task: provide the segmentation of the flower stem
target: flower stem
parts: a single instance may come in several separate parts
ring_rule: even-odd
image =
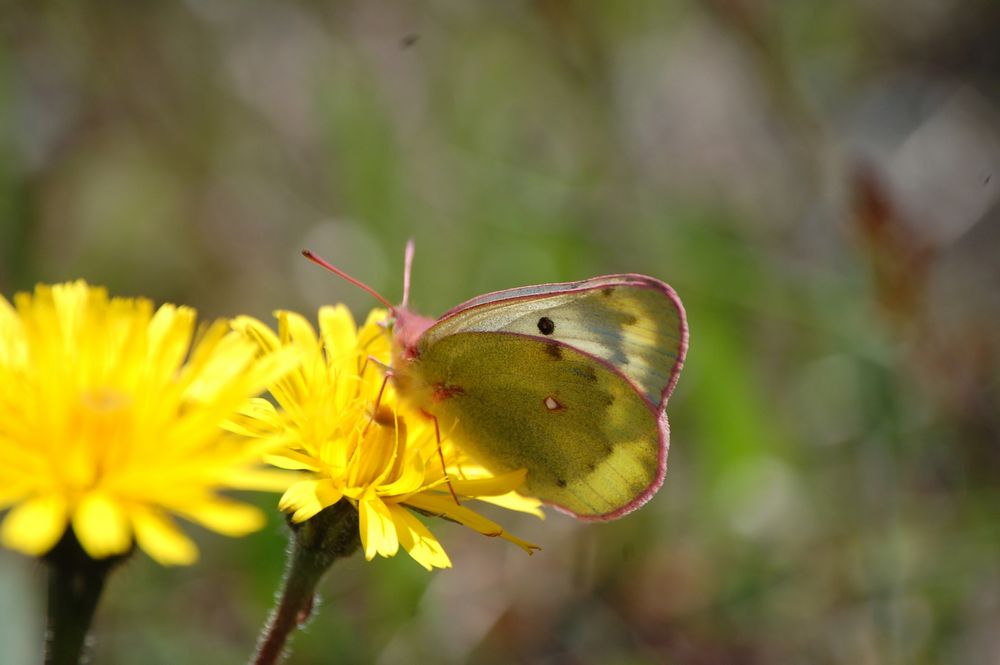
[[[316,586],[329,567],[339,558],[350,556],[358,549],[360,542],[357,509],[346,500],[341,500],[299,525],[292,525],[293,533],[289,548],[286,571],[280,598],[259,638],[253,665],[275,665],[283,660],[285,645],[294,630],[308,621],[312,613]]]
[[[60,541],[43,559],[49,566],[46,644],[44,660],[45,665],[77,665],[83,658],[84,647],[97,605],[108,575],[115,566],[127,558],[128,554],[101,559],[91,559],[82,548],[71,529],[67,531]]]

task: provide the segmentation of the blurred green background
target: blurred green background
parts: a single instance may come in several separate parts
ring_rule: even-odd
[[[553,512],[545,522],[499,515],[514,531],[544,547],[536,556],[448,525],[432,524],[455,562],[454,570],[429,574],[407,558],[339,563],[322,585],[323,605],[307,631],[296,638],[293,663],[961,663],[1000,663],[1000,41],[1000,5],[990,0],[841,1],[705,0],[430,2],[153,1],[129,3],[6,2],[0,14],[0,290],[7,297],[36,283],[84,277],[115,292],[195,305],[206,318],[291,308],[313,316],[319,304],[343,301],[363,315],[372,299],[299,257],[307,246],[398,300],[404,241],[416,239],[413,305],[431,315],[487,290],[615,272],[645,272],[673,284],[687,306],[692,334],[688,363],[670,405],[672,447],[666,486],[645,509],[613,524],[582,525]],[[196,567],[163,569],[140,554],[112,579],[98,615],[95,663],[244,663],[272,599],[283,566],[284,528],[271,495],[253,499],[272,513],[271,525],[254,537],[234,541],[192,529],[204,553]],[[0,550],[0,659],[11,665],[36,663],[42,638],[44,571],[32,560]]]

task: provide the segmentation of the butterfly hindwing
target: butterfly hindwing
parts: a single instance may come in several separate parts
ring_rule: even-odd
[[[448,432],[494,473],[523,468],[528,470],[525,491],[583,518],[606,519],[629,512],[649,498],[662,483],[666,460],[667,430],[665,414],[650,403],[611,365],[560,341],[514,333],[473,331],[448,334],[421,345],[421,353],[412,370],[418,374],[425,393],[422,400],[441,421],[442,429]]]

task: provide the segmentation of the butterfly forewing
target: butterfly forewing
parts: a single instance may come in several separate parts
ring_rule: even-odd
[[[509,332],[561,342],[611,365],[629,380],[650,404],[659,405],[669,396],[682,365],[687,343],[687,327],[683,309],[678,298],[670,287],[655,279],[640,275],[613,275],[571,283],[530,286],[480,296],[452,310],[425,332],[420,346],[427,348],[445,337],[463,332]]]

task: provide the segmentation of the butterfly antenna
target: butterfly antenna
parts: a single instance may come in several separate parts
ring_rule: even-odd
[[[412,264],[414,252],[414,242],[412,238],[407,241],[404,257],[404,276],[403,297],[401,307],[406,308],[408,305],[408,300],[410,289],[410,280]]]
[[[330,271],[375,297],[378,301],[395,313],[397,308],[385,298],[371,287],[332,265],[309,250],[302,250],[302,254],[311,261]]]

